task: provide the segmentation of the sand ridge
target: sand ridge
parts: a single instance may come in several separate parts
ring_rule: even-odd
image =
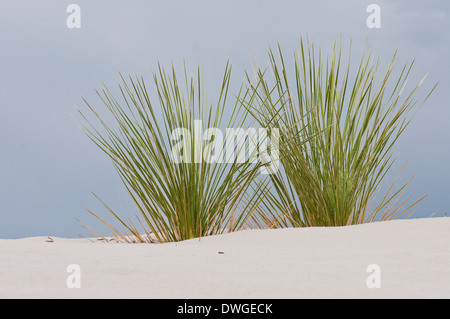
[[[175,243],[155,244],[133,244],[58,238],[38,237],[10,240],[0,239],[0,298],[237,298],[241,299],[250,298],[450,298],[450,217],[390,221],[353,226],[263,230],[248,230]],[[379,265],[380,288],[369,288],[367,282],[372,273],[368,272],[368,265]],[[80,288],[69,288],[67,281],[72,272],[68,272],[68,265],[78,265]]]

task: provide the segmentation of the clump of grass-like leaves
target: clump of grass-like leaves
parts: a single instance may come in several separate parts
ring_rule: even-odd
[[[213,156],[213,150],[202,154],[203,141],[192,143],[184,136],[178,136],[178,142],[172,140],[174,132],[185,129],[192,137],[209,127],[219,127],[223,125],[239,127],[245,119],[245,114],[241,114],[242,98],[250,91],[240,92],[241,96],[237,98],[231,115],[227,123],[223,123],[224,111],[226,107],[230,81],[231,66],[227,64],[219,92],[219,97],[214,105],[208,101],[203,84],[200,68],[195,76],[188,76],[185,66],[184,80],[179,81],[173,66],[169,74],[160,66],[153,76],[153,82],[156,92],[153,96],[142,77],[122,77],[119,86],[122,95],[119,102],[105,86],[98,94],[112,119],[112,124],[95,108],[85,101],[97,122],[89,120],[87,115],[82,113],[84,131],[111,159],[139,213],[137,217],[139,228],[130,220],[126,220],[102,202],[107,209],[121,225],[121,229],[116,228],[94,213],[112,232],[117,240],[129,242],[158,242],[177,241],[217,234],[227,231],[235,231],[244,228],[248,217],[257,205],[261,194],[246,195],[247,189],[257,174],[260,167],[259,163],[237,162],[237,156],[231,164],[224,161],[208,161],[208,157]],[[176,143],[182,146],[182,161],[175,161],[172,152]]]
[[[271,48],[269,51],[271,78],[266,75],[270,73],[257,68],[258,85],[252,87],[258,95],[257,103],[248,103],[247,108],[263,127],[278,127],[282,133],[280,140],[280,159],[284,170],[270,176],[273,191],[269,194],[260,210],[260,216],[269,227],[338,226],[381,220],[393,219],[413,209],[424,197],[406,207],[407,200],[399,199],[411,181],[394,190],[397,177],[379,202],[375,202],[376,196],[395,159],[392,155],[393,146],[410,122],[417,108],[419,88],[423,80],[409,92],[404,89],[414,62],[403,64],[399,74],[395,76],[396,53],[392,58],[385,71],[380,71],[380,60],[374,60],[374,53],[366,47],[355,74],[351,74],[350,55],[346,65],[343,61],[340,45],[335,44],[332,53],[324,56],[320,49],[316,50],[313,42],[301,40],[300,51],[296,50],[294,56],[294,78],[289,79],[284,57],[278,45],[278,59]],[[266,84],[275,82],[276,90]]]

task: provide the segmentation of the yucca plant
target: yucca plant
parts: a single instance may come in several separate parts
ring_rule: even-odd
[[[380,71],[380,59],[374,59],[374,52],[367,45],[355,73],[351,73],[350,55],[347,64],[343,63],[341,45],[335,41],[332,52],[324,57],[320,49],[316,49],[312,41],[300,39],[300,51],[296,50],[294,56],[294,78],[289,78],[290,73],[279,45],[277,58],[273,50],[269,49],[270,64],[268,70],[257,69],[258,85],[253,86],[248,75],[250,85],[259,98],[248,104],[247,108],[263,127],[278,127],[282,133],[280,141],[280,157],[283,170],[269,176],[272,188],[260,209],[260,216],[268,227],[340,226],[380,220],[394,219],[407,212],[413,212],[417,205],[424,197],[407,206],[407,200],[400,199],[411,180],[396,189],[397,177],[384,195],[376,200],[382,184],[394,163],[393,146],[410,122],[419,106],[418,92],[424,78],[408,93],[405,87],[414,62],[404,64],[398,74],[394,73],[396,62],[396,51],[384,72]],[[275,90],[267,83],[275,83]]]
[[[138,211],[136,222],[126,220],[102,202],[111,215],[119,222],[119,229],[95,214],[112,232],[117,240],[129,242],[159,242],[178,241],[244,229],[248,217],[254,210],[263,194],[246,192],[263,164],[246,161],[241,163],[236,155],[233,161],[209,161],[223,146],[215,142],[215,148],[207,148],[201,135],[206,128],[239,127],[243,126],[247,115],[242,112],[242,97],[249,98],[249,91],[243,91],[242,86],[236,101],[231,103],[228,122],[224,120],[225,108],[229,103],[228,99],[231,71],[231,65],[227,63],[216,103],[209,102],[203,85],[200,67],[195,76],[189,76],[184,66],[184,81],[178,81],[174,66],[169,74],[158,63],[158,71],[153,73],[154,95],[142,77],[120,77],[121,101],[117,100],[106,86],[97,93],[113,120],[112,124],[95,108],[85,100],[93,119],[81,111],[83,130],[111,159]],[[104,237],[85,224],[94,235]]]

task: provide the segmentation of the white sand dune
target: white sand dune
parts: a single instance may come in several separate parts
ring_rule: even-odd
[[[250,230],[175,243],[161,244],[124,244],[97,242],[93,243],[85,239],[69,239],[55,238],[53,243],[46,242],[47,236],[12,240],[0,240],[0,298],[240,298],[450,298],[450,218],[421,219],[401,220],[345,227],[266,230]],[[68,288],[66,281],[71,274],[66,271],[69,264],[79,264],[81,288]],[[367,288],[367,278],[373,274],[366,272],[369,264],[377,264],[380,268],[380,288]]]

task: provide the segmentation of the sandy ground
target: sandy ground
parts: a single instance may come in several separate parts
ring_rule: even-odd
[[[37,237],[13,240],[0,239],[0,298],[243,298],[450,298],[450,218],[430,218],[393,221],[346,227],[266,230],[250,230],[175,243],[161,244],[127,244],[92,242],[85,239],[69,239],[55,238],[53,243],[46,242],[47,237]],[[79,278],[80,288],[68,288],[67,279]],[[79,265],[79,272],[67,272],[67,267],[72,264]],[[367,267],[372,264],[379,265],[379,271],[367,272]],[[371,283],[380,282],[380,288],[369,288],[367,284],[368,278]]]

